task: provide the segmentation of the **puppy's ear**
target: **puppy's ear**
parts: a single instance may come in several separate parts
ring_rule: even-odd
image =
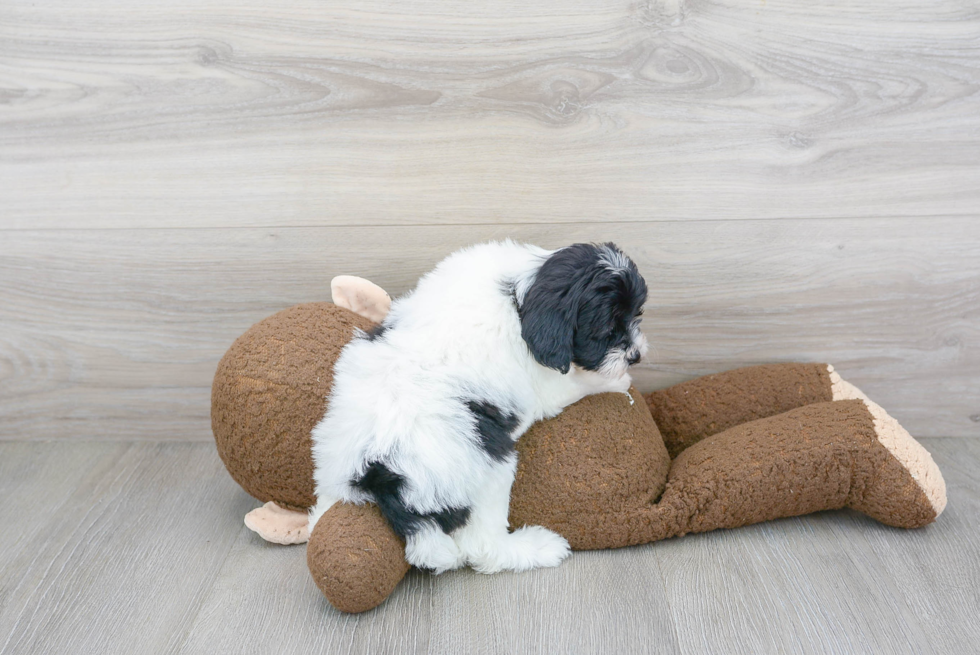
[[[594,251],[587,244],[576,244],[555,252],[542,265],[519,307],[519,313],[522,329],[521,334],[535,360],[542,365],[565,373],[569,371],[574,356],[574,337],[576,328],[581,289],[595,262]]]
[[[521,334],[535,360],[543,366],[555,369],[564,374],[569,371],[573,355],[574,319],[563,305],[561,298],[540,293],[535,293],[535,286],[532,285],[520,310],[521,326]]]

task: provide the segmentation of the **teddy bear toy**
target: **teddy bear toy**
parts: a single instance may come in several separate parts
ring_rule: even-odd
[[[945,483],[931,456],[900,424],[827,365],[786,363],[756,366],[699,378],[642,396],[634,387],[627,394],[607,393],[586,397],[556,417],[536,424],[518,441],[518,466],[510,503],[510,526],[542,525],[564,536],[574,550],[616,548],[701,532],[848,506],[892,527],[917,528],[934,521],[946,506]],[[334,303],[309,303],[288,308],[256,324],[234,342],[218,366],[212,389],[212,427],[219,454],[231,475],[248,493],[266,504],[246,515],[245,524],[269,541],[285,544],[308,542],[307,563],[316,584],[336,609],[359,613],[377,606],[392,592],[408,570],[403,545],[374,505],[337,504],[324,514],[309,535],[306,511],[315,503],[310,432],[324,414],[331,387],[333,362],[358,329],[368,331],[385,316],[391,301],[382,289],[363,279],[342,275],[331,282]]]

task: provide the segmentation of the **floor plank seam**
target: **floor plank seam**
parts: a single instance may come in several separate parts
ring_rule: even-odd
[[[663,590],[664,601],[667,607],[667,612],[671,619],[671,626],[676,647],[676,653],[679,655],[686,655],[684,650],[682,644],[673,605],[670,601],[670,595],[667,586],[666,576],[664,574],[660,559],[657,555],[654,549],[650,549],[656,563],[658,574]]]

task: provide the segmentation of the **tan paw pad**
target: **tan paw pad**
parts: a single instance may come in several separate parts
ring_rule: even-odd
[[[249,512],[244,519],[245,525],[267,541],[278,544],[287,545],[306,543],[309,538],[307,513],[285,509],[270,501],[264,505]]]

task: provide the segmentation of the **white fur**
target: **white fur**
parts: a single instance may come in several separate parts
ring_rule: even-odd
[[[557,565],[569,552],[565,539],[543,527],[527,527],[508,533],[508,505],[516,467],[516,455],[502,462],[492,460],[475,441],[473,417],[459,405],[461,396],[485,399],[519,416],[515,440],[537,420],[551,417],[586,395],[607,391],[626,392],[631,382],[625,366],[613,360],[600,374],[573,366],[566,375],[535,362],[521,336],[521,325],[511,297],[501,289],[511,284],[520,303],[550,251],[509,242],[478,245],[454,253],[421,279],[415,291],[394,301],[385,323],[393,326],[378,340],[353,339],[336,362],[328,413],[312,431],[317,503],[310,513],[310,533],[321,515],[336,501],[360,503],[370,499],[348,483],[364,473],[366,462],[383,459],[408,480],[402,498],[415,512],[428,513],[451,507],[471,507],[469,521],[449,536],[433,525],[407,538],[406,557],[410,563],[439,572],[468,564],[484,573]]]
[[[622,272],[629,268],[629,260],[623,253],[605,245],[599,247],[601,253],[600,258],[601,262],[614,272]]]

